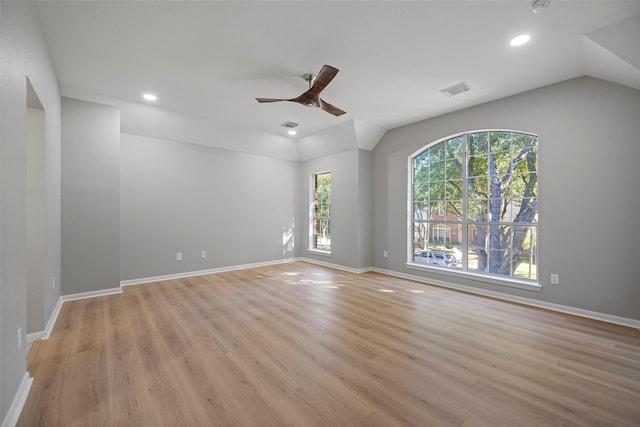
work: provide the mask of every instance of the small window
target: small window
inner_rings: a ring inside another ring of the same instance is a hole
[[[324,172],[313,175],[313,200],[311,216],[312,216],[312,230],[309,248],[325,252],[331,252],[331,172]]]

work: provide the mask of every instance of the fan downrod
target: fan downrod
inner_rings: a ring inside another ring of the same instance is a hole
[[[316,75],[311,73],[306,73],[301,76],[305,79],[304,80],[308,82],[309,86],[310,89],[316,77]]]

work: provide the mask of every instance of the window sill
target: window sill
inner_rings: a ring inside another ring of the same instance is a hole
[[[430,272],[454,277],[483,282],[491,284],[527,290],[536,292],[540,292],[542,290],[542,286],[538,283],[534,282],[488,275],[469,273],[456,270],[452,270],[448,268],[435,266],[426,266],[421,264],[409,263],[405,263],[406,268],[419,271]]]
[[[315,249],[310,248],[306,250],[308,253],[320,255],[329,257],[331,256],[331,252],[330,251],[326,251]]]

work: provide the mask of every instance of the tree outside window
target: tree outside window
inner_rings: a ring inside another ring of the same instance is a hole
[[[313,177],[313,203],[312,208],[313,226],[313,230],[311,242],[311,248],[314,249],[330,252],[331,248],[331,228],[330,224],[331,212],[331,172],[317,173]]]
[[[430,264],[429,252],[442,252],[454,257],[456,262],[444,266],[471,273],[495,275],[533,281],[537,280],[538,166],[538,139],[536,135],[510,131],[484,131],[461,134],[432,144],[411,157],[412,172],[411,199],[413,204],[412,215],[413,232],[412,239],[413,254],[410,262],[417,264]]]

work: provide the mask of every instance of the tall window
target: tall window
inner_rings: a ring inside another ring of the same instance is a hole
[[[313,177],[313,193],[312,218],[313,227],[310,242],[311,249],[329,252],[331,251],[331,228],[330,224],[331,214],[331,172],[317,173]]]
[[[532,134],[508,131],[483,131],[461,134],[429,145],[409,158],[413,176],[409,189],[412,205],[410,221],[412,225],[410,263],[424,265],[431,264],[472,274],[493,275],[528,281],[537,281],[538,165],[538,137]]]

